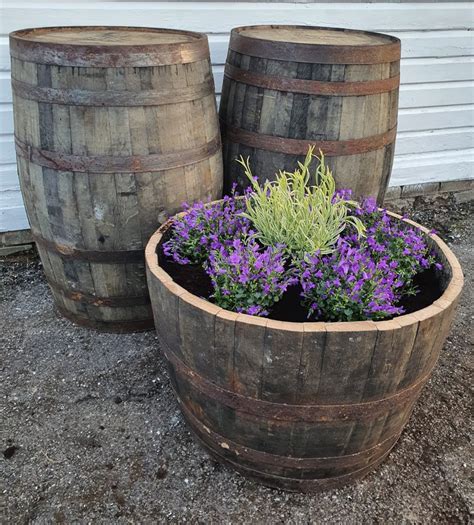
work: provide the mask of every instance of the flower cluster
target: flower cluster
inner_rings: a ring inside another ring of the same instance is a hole
[[[400,297],[400,290],[404,283],[398,278],[396,270],[398,265],[396,261],[390,261],[389,257],[381,256],[377,262],[372,258],[371,251],[360,246],[353,247],[341,237],[337,244],[337,249],[330,255],[322,256],[318,254],[310,256],[301,262],[299,275],[302,292],[303,304],[308,308],[308,314],[318,320],[333,321],[351,321],[369,319],[381,319],[388,316],[402,313],[402,309],[394,305]]]
[[[409,287],[414,276],[421,271],[434,265],[439,269],[443,268],[434,255],[430,253],[420,231],[410,226],[405,222],[393,220],[386,210],[378,208],[374,199],[370,198],[362,201],[361,206],[354,211],[366,225],[366,236],[362,243],[370,249],[373,260],[377,262],[383,257],[387,257],[389,261],[397,263],[397,276],[405,283],[404,294],[412,294],[417,291]],[[359,240],[352,236],[351,240],[357,244]]]
[[[179,264],[203,264],[208,260],[209,254],[212,250],[217,250],[224,246],[230,245],[235,238],[244,238],[252,233],[249,220],[240,215],[245,206],[243,199],[238,199],[233,196],[225,196],[223,201],[211,204],[206,204],[199,202],[191,206],[184,204],[185,214],[177,217],[173,222],[173,230],[171,238],[163,244],[163,253]]]
[[[339,238],[336,251],[330,256],[321,257],[320,254],[308,255],[300,266],[301,270],[299,274],[302,291],[303,304],[308,308],[309,315],[319,319],[337,321],[348,321],[370,319],[377,320],[403,313],[403,308],[397,305],[403,296],[416,294],[417,291],[413,284],[413,276],[434,264],[440,268],[433,255],[429,254],[427,246],[420,233],[403,222],[393,220],[387,212],[378,208],[374,199],[370,198],[362,201],[361,206],[353,211],[366,226],[365,236],[361,238],[353,232],[345,233]],[[340,194],[350,199],[350,190],[343,190]]]
[[[278,301],[282,299],[289,286],[297,285],[302,303],[312,320],[337,321],[378,320],[403,313],[402,297],[418,293],[413,279],[418,273],[434,265],[441,270],[441,266],[429,249],[420,231],[405,222],[395,219],[385,210],[379,209],[374,199],[368,198],[358,203],[353,201],[351,190],[336,190],[330,171],[326,173],[322,156],[319,171],[320,184],[308,189],[310,150],[304,164],[292,174],[281,171],[276,185],[268,183],[261,190],[246,163],[242,161],[254,186],[242,197],[228,196],[218,203],[205,204],[199,203],[185,207],[185,213],[174,220],[171,236],[163,245],[164,254],[179,264],[198,264],[207,272],[212,284],[214,302],[223,308],[252,315],[267,316]]]
[[[229,246],[222,246],[218,249],[210,252],[208,261],[205,266],[214,288],[213,297],[216,303],[224,308],[234,311],[254,315],[267,316],[269,308],[279,301],[288,287],[297,281],[285,267],[284,246],[278,246],[262,248],[253,238],[249,238],[245,241],[236,238]]]

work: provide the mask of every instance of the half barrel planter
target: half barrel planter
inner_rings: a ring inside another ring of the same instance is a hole
[[[400,57],[400,41],[394,37],[378,33],[344,29],[298,26],[273,26],[241,26],[232,30],[224,75],[220,108],[220,116],[223,144],[225,191],[229,192],[234,182],[242,189],[250,184],[235,159],[241,155],[250,157],[251,168],[262,179],[273,180],[280,168],[292,172],[297,166],[297,161],[302,161],[310,144],[322,150],[332,170],[339,188],[351,188],[357,197],[372,195],[381,204],[389,181],[393,159],[397,124]]]
[[[154,234],[146,248],[147,275],[157,332],[169,369],[172,383],[183,415],[198,441],[218,460],[267,485],[293,491],[309,492],[343,485],[367,474],[385,459],[400,437],[423,387],[428,380],[437,361],[450,328],[463,284],[463,274],[457,259],[441,239],[416,223],[404,221],[422,231],[445,266],[439,277],[443,292],[440,298],[421,310],[386,321],[289,323],[230,312],[192,294],[180,286],[160,266],[159,255],[163,237],[172,224],[171,219]]]
[[[222,197],[222,161],[217,113],[207,37],[202,34],[178,30],[120,27],[57,27],[20,30],[10,35],[16,149],[20,183],[30,225],[57,308],[65,316],[79,324],[110,331],[130,331],[153,328],[153,321],[145,275],[144,248],[151,234],[185,202]]]

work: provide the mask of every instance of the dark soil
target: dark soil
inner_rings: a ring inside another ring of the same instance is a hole
[[[442,281],[439,272],[433,267],[414,276],[413,285],[418,291],[416,295],[404,296],[402,300],[396,305],[403,307],[406,315],[426,307],[431,304],[441,296],[443,292]]]
[[[159,263],[165,271],[171,276],[176,283],[184,288],[191,293],[208,301],[213,291],[211,280],[203,268],[199,265],[194,264],[182,265],[169,260],[168,258],[163,263]]]
[[[411,418],[398,443],[385,462],[366,478],[346,487],[314,495],[291,494],[265,488],[214,462],[191,437],[182,417],[170,385],[159,342],[154,332],[121,335],[100,333],[74,325],[57,314],[36,254],[0,259],[0,488],[1,524],[160,524],[164,523],[285,525],[328,524],[332,525],[387,524],[472,524],[474,504],[472,437],[474,290],[474,226],[472,205],[451,203],[424,207],[419,203],[413,219],[440,230],[464,267],[466,282],[453,327],[432,377],[424,389]]]
[[[300,285],[295,285],[290,287],[289,287],[282,297],[282,299],[276,303],[270,311],[269,318],[274,320],[292,322],[308,322],[308,312],[301,304],[301,297],[300,295],[302,290]]]
[[[201,265],[194,264],[182,265],[174,262],[163,253],[163,245],[170,237],[172,231],[170,227],[163,235],[162,241],[157,248],[158,261],[163,270],[171,276],[175,282],[191,293],[197,296],[208,300],[213,291],[211,280]]]

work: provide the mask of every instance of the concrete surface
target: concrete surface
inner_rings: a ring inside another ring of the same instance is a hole
[[[0,496],[5,506],[4,523],[253,523],[257,524],[302,523],[468,523],[474,507],[472,479],[472,451],[470,444],[472,425],[472,326],[474,298],[472,285],[474,233],[471,204],[456,205],[453,200],[428,203],[417,200],[415,218],[440,231],[462,262],[466,275],[466,286],[456,321],[433,377],[425,389],[401,440],[383,466],[363,480],[345,488],[310,496],[284,493],[262,487],[215,463],[192,439],[184,424],[172,393],[154,332],[121,336],[97,333],[73,325],[56,314],[39,262],[34,253],[6,257],[1,262],[0,319],[1,374],[0,399],[0,438],[3,449],[0,461]]]

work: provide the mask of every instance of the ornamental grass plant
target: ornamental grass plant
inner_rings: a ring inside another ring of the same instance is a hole
[[[251,184],[253,191],[246,200],[246,212],[241,215],[251,222],[256,231],[256,236],[263,245],[270,246],[282,244],[292,257],[300,257],[318,251],[322,254],[332,253],[342,232],[348,227],[354,228],[359,236],[364,235],[365,225],[355,216],[349,212],[358,206],[357,202],[342,198],[336,191],[336,185],[330,169],[325,163],[324,155],[320,151],[319,163],[314,174],[314,184],[309,184],[312,179],[310,170],[314,157],[314,147],[311,145],[303,163],[298,162],[298,168],[293,172],[279,171],[275,181],[265,181],[262,187],[253,175],[248,158],[238,160]]]
[[[310,148],[304,162],[293,172],[280,171],[274,182],[265,181],[261,187],[251,172],[248,160],[239,159],[251,183],[251,189],[240,197],[234,194],[217,203],[205,204],[199,203],[186,207],[186,213],[174,219],[171,236],[163,246],[163,253],[177,264],[200,264],[211,281],[213,293],[208,298],[226,310],[268,317],[277,303],[283,301],[290,287],[298,291],[300,306],[306,310],[306,319],[326,321],[382,320],[404,313],[402,298],[419,293],[414,279],[421,272],[430,268],[442,269],[420,232],[378,208],[374,199],[353,200],[351,190],[336,190],[335,182],[322,154],[313,178],[310,170],[314,150]]]

